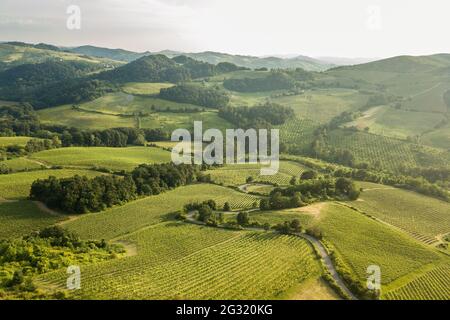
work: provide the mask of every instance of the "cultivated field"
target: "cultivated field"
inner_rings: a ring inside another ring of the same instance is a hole
[[[34,154],[29,158],[37,160],[50,165],[54,165],[72,167],[89,168],[100,167],[118,171],[123,170],[131,171],[140,164],[144,163],[148,164],[170,162],[170,153],[159,148],[149,147],[135,147],[119,148],[97,147],[71,147],[69,148],[62,148],[43,151]]]
[[[75,293],[74,298],[127,299],[263,299],[277,298],[290,288],[311,277],[316,277],[320,272],[320,268],[309,245],[301,238],[277,235],[272,233],[258,233],[220,230],[177,223],[165,223],[154,228],[143,230],[120,240],[135,247],[138,255],[82,268],[83,280],[82,289]],[[42,276],[39,282],[45,285],[64,287],[66,275],[60,272]]]

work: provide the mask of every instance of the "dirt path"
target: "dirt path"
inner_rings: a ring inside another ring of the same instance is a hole
[[[51,169],[51,166],[45,163],[38,160],[27,157],[26,156],[26,160],[27,160],[34,163],[44,167],[47,169]]]
[[[325,248],[319,240],[309,235],[301,233],[296,233],[292,235],[294,235],[302,238],[308,241],[316,250],[316,251],[324,262],[325,266],[332,277],[336,282],[339,287],[353,300],[357,300],[357,298],[348,288],[345,284],[335,268],[330,257],[329,257],[328,253]],[[205,223],[199,221],[194,218],[194,212],[189,212],[185,220],[191,223],[201,225],[205,225]],[[260,228],[256,228],[252,227],[253,228],[243,228],[243,230],[252,231],[264,231]]]

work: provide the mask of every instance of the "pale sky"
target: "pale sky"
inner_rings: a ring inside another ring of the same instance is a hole
[[[42,42],[65,46],[75,46],[88,44],[113,48],[121,48],[137,51],[157,51],[167,49],[192,52],[213,51],[252,55],[289,54],[299,54],[311,56],[358,57],[384,57],[405,54],[415,55],[450,52],[450,0],[281,0],[0,0],[0,41],[16,40],[35,43]],[[71,5],[79,6],[81,14],[80,29],[71,30],[67,29],[67,8]]]

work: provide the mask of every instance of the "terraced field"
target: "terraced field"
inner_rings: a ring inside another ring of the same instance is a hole
[[[450,264],[448,263],[436,267],[401,287],[386,293],[382,298],[389,300],[450,300]]]
[[[43,151],[33,154],[30,158],[52,165],[85,168],[101,167],[113,170],[131,170],[143,163],[162,163],[170,161],[170,153],[159,148],[149,147],[134,147],[120,148],[98,147],[71,147],[69,148],[62,148]]]
[[[195,201],[202,201],[210,199],[214,199],[217,203],[219,207],[223,207],[225,202],[229,202],[233,209],[251,208],[254,202],[258,203],[258,197],[234,191],[228,188],[206,184],[199,184],[181,187],[168,192],[134,201],[119,207],[115,207],[99,213],[84,215],[74,221],[70,221],[64,226],[78,233],[81,237],[89,239],[110,239],[119,237],[144,227],[159,223],[165,220],[173,218],[173,213],[182,209],[185,204]]]
[[[373,184],[371,187],[367,186],[358,201],[351,202],[351,205],[364,212],[381,220],[400,228],[419,240],[429,244],[431,244],[437,241],[436,236],[448,233],[450,232],[450,204],[446,202],[428,197],[409,191],[393,188],[387,188],[384,186]]]
[[[258,233],[220,230],[178,223],[166,223],[123,238],[122,241],[135,244],[137,249],[137,256],[112,261],[82,268],[83,285],[81,289],[75,293],[74,298],[125,299],[267,299],[278,297],[290,288],[311,277],[317,277],[321,270],[310,247],[305,240],[295,237],[278,235],[271,233]],[[66,275],[63,271],[42,276],[38,282],[43,286],[64,288]]]
[[[65,219],[64,218],[51,215],[39,209],[39,207],[33,202],[25,200],[19,201],[4,201],[0,202],[0,239],[5,239],[18,238],[29,234],[33,231],[36,231],[60,221]]]
[[[41,170],[37,171],[16,173],[4,175],[0,175],[0,198],[9,199],[23,199],[28,197],[29,195],[31,184],[38,179],[45,179],[50,176],[54,176],[58,178],[62,178],[71,177],[77,175],[90,177],[94,177],[102,174],[94,171],[83,170],[57,169],[59,170]]]

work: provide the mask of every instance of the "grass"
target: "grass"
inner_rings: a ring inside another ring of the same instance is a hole
[[[136,125],[135,117],[123,117],[111,114],[105,114],[93,112],[89,112],[72,109],[71,104],[62,106],[40,110],[37,112],[43,124],[56,124],[83,129],[97,129],[99,130],[122,127],[135,127]]]
[[[50,176],[54,176],[60,178],[71,177],[76,175],[92,177],[99,175],[101,173],[85,170],[76,170],[62,169],[60,170],[41,170],[37,171],[16,173],[4,175],[0,175],[0,198],[9,199],[23,199],[28,197],[31,185],[36,179],[45,179]]]
[[[450,148],[450,125],[447,125],[428,133],[424,134],[421,138],[421,142],[424,144],[432,146],[449,150]]]
[[[381,186],[375,184],[371,187],[367,187],[361,195],[360,199],[351,203],[352,206],[370,215],[402,229],[414,237],[426,243],[432,243],[436,241],[436,236],[450,232],[450,204],[445,202],[409,191]]]
[[[416,112],[407,111],[399,109],[395,109],[388,106],[380,106],[369,109],[363,116],[348,124],[348,126],[355,126],[360,129],[369,128],[369,132],[385,136],[403,139],[421,134],[434,129],[439,123],[445,119],[443,115],[438,113]]]
[[[344,111],[354,110],[364,105],[367,101],[367,96],[362,94],[355,90],[343,89],[326,89],[322,90],[307,90],[303,95],[288,96],[271,99],[273,102],[292,107],[298,117],[311,120],[318,123],[322,124],[327,122]]]
[[[31,158],[48,164],[75,167],[86,168],[101,167],[117,171],[124,170],[130,171],[142,163],[162,163],[170,161],[170,153],[159,148],[149,147],[133,147],[121,148],[99,147],[71,147],[48,150],[33,154]]]
[[[128,94],[137,95],[150,95],[159,94],[160,90],[163,88],[169,88],[175,85],[168,83],[127,83],[122,87],[122,91]]]
[[[138,232],[120,240],[135,244],[137,248],[137,256],[107,262],[83,268],[83,284],[81,290],[74,293],[74,298],[121,299],[268,299],[280,297],[286,290],[311,277],[317,278],[320,268],[309,245],[302,239],[296,237],[277,235],[273,233],[259,233],[214,229],[179,223],[167,223]],[[66,273],[58,272],[42,276],[39,282],[42,286],[64,288],[66,280]]]
[[[6,201],[0,202],[0,239],[5,239],[18,238],[29,234],[33,231],[39,230],[51,225],[64,219],[65,218],[53,216],[40,210],[34,202],[25,200],[19,201]]]
[[[20,136],[17,136],[13,137],[0,137],[0,147],[4,147],[8,146],[13,145],[25,146],[26,145],[28,141],[32,139],[31,137]]]
[[[245,194],[223,187],[207,184],[198,184],[196,185],[183,186],[168,192],[134,201],[119,207],[114,207],[103,212],[85,215],[76,220],[67,223],[66,227],[76,232],[84,238],[91,239],[110,239],[118,237],[150,225],[156,224],[173,217],[173,213],[182,209],[185,204],[195,201],[202,201],[210,199],[214,199],[217,203],[219,207],[223,207],[225,202],[230,202],[232,209],[251,208],[254,202],[258,201],[258,197]]]
[[[45,168],[46,167],[37,162],[24,157],[20,157],[2,161],[0,161],[0,166],[5,166],[3,167],[8,168],[14,172],[17,171],[23,171],[36,170]]]

